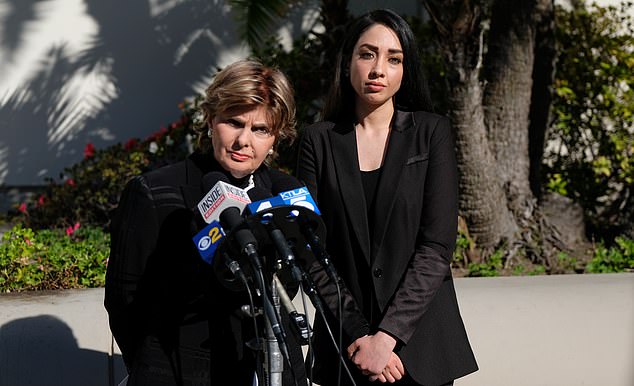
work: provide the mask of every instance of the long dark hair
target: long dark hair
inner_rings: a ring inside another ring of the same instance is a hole
[[[394,97],[395,107],[400,110],[409,111],[432,111],[432,107],[429,90],[424,75],[415,38],[409,25],[404,19],[394,12],[388,9],[382,9],[369,12],[352,21],[348,28],[338,54],[334,80],[322,112],[322,119],[337,122],[355,122],[355,92],[351,85],[347,72],[351,62],[353,49],[361,35],[370,27],[376,24],[381,24],[395,32],[400,42],[404,55],[403,66],[403,76],[401,85]]]

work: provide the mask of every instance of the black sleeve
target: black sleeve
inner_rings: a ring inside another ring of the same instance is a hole
[[[363,315],[354,298],[345,285],[344,281],[340,279],[338,281],[341,294],[341,300],[342,316],[339,315],[339,298],[336,284],[330,279],[325,270],[320,264],[316,263],[309,268],[309,272],[316,284],[320,296],[323,300],[327,309],[334,317],[343,322],[343,328],[349,338],[353,341],[362,336],[369,334],[369,324]],[[314,200],[318,203],[318,188],[317,184],[319,167],[317,157],[316,142],[320,141],[308,127],[304,132],[304,135],[300,143],[299,157],[297,169],[298,177],[308,188]]]
[[[318,164],[316,155],[317,151],[315,147],[315,141],[310,128],[305,129],[299,145],[299,149],[298,162],[296,170],[298,178],[307,186],[314,200],[318,203],[319,199],[318,194],[317,182]]]
[[[327,274],[323,266],[319,262],[314,262],[309,268],[309,273],[316,285],[319,295],[326,307],[324,312],[328,312],[335,318],[343,323],[342,326],[344,331],[351,342],[370,333],[370,329],[369,324],[363,315],[352,295],[341,278],[336,279],[339,284],[339,292],[336,284]],[[341,305],[341,317],[339,312],[340,304],[341,300]],[[340,292],[341,298],[339,296]]]
[[[135,177],[129,182],[124,190],[111,224],[111,247],[106,276],[105,293],[105,307],[109,315],[110,328],[122,352],[125,363],[129,366],[137,348],[143,338],[143,331],[144,319],[147,314],[144,310],[139,288],[148,262],[148,258],[152,253],[157,243],[159,229],[155,204],[146,181],[143,177]]]
[[[450,274],[450,266],[456,239],[458,211],[458,180],[453,133],[448,119],[444,118],[439,120],[432,135],[430,145],[430,159],[424,189],[423,206],[415,249],[403,279],[387,309],[379,327],[404,343],[407,343],[446,277]]]

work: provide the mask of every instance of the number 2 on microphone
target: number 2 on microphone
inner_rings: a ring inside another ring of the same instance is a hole
[[[208,235],[211,239],[212,244],[215,244],[219,239],[223,237],[222,231],[221,231],[220,227],[217,226],[210,229]]]

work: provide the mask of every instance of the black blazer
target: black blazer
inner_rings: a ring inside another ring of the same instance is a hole
[[[245,294],[228,290],[219,282],[211,267],[200,258],[191,238],[205,225],[195,214],[198,201],[204,196],[202,177],[211,170],[222,170],[212,156],[195,153],[186,160],[133,178],[126,186],[112,221],[111,232],[111,250],[106,277],[105,306],[109,314],[110,326],[130,373],[129,385],[169,385],[184,384],[251,385],[256,362],[253,352],[244,345],[253,335],[253,321],[237,312],[240,305],[249,303]],[[275,180],[283,186],[299,185],[295,178],[263,166],[254,173],[255,185],[269,194],[276,194]],[[296,368],[303,370],[301,348],[296,344],[291,347]],[[297,372],[297,378],[305,380],[305,373]],[[229,179],[237,187],[242,182]]]
[[[369,221],[358,162],[355,131],[352,125],[321,122],[306,128],[300,147],[298,177],[307,185],[317,202],[328,231],[327,246],[335,265],[373,328],[386,331],[398,339],[397,350],[408,374],[420,384],[429,385],[441,384],[478,370],[458,308],[450,267],[457,231],[457,172],[453,136],[448,119],[429,113],[396,111],[375,198],[373,235],[369,230]],[[318,323],[315,332],[316,372],[327,379],[335,363],[331,353],[321,341],[326,341]],[[375,303],[379,310],[372,309]]]

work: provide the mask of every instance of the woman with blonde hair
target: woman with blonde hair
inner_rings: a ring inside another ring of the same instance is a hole
[[[227,290],[217,278],[211,266],[201,259],[192,239],[205,224],[196,212],[197,203],[207,192],[203,182],[204,176],[212,172],[221,173],[234,186],[246,189],[256,187],[262,192],[273,195],[290,185],[300,186],[295,178],[267,166],[267,162],[273,158],[279,142],[295,138],[295,106],[292,88],[283,73],[253,60],[242,60],[228,66],[218,73],[206,91],[205,99],[201,106],[206,125],[198,129],[197,150],[185,160],[132,178],[126,186],[112,220],[111,233],[111,252],[106,276],[105,303],[109,316],[111,330],[120,348],[129,374],[128,385],[251,385],[260,362],[256,354],[258,342],[249,347],[256,333],[252,320],[240,312],[240,306],[247,303],[244,294]],[[285,366],[284,385],[306,385],[301,349],[298,344],[289,344],[293,366]]]

